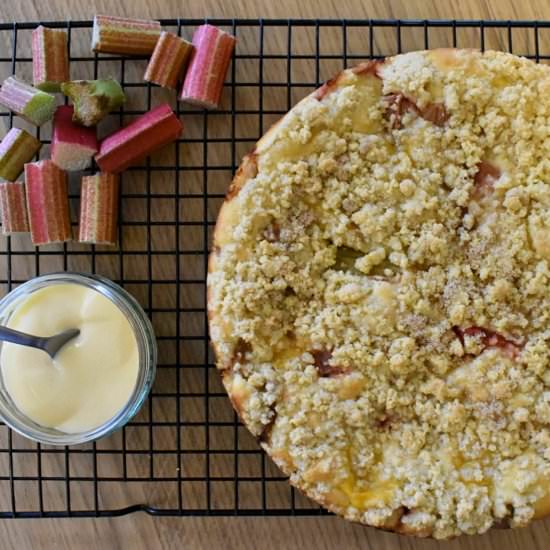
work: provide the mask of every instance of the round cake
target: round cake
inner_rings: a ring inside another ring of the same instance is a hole
[[[491,51],[441,49],[409,53],[345,70],[300,102],[259,141],[238,170],[219,215],[209,264],[208,305],[211,338],[225,387],[240,418],[294,485],[328,509],[351,520],[402,533],[443,538],[484,532],[492,526],[518,527],[550,514],[550,69],[523,58]]]

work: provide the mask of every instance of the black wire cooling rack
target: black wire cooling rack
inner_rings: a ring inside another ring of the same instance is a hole
[[[119,245],[116,249],[72,243],[34,248],[26,236],[0,238],[0,292],[5,293],[31,277],[53,271],[67,270],[99,273],[113,279],[135,295],[151,317],[158,339],[160,358],[157,379],[149,399],[135,419],[122,430],[98,442],[69,448],[56,448],[33,443],[0,425],[0,517],[116,516],[139,510],[158,515],[305,515],[325,513],[293,489],[236,418],[218,378],[209,347],[205,300],[205,281],[210,235],[221,200],[242,155],[250,149],[265,130],[297,101],[339,70],[360,61],[429,47],[469,47],[510,51],[546,63],[550,58],[550,21],[272,20],[209,20],[238,36],[238,44],[228,76],[221,109],[210,113],[177,104],[174,94],[142,82],[147,59],[97,55],[90,53],[91,21],[43,22],[47,26],[68,29],[72,79],[113,76],[121,81],[129,100],[122,111],[111,114],[99,130],[103,135],[162,101],[169,101],[185,124],[184,138],[122,175]],[[13,74],[31,80],[31,32],[39,23],[0,24],[0,78]],[[162,20],[163,26],[189,39],[202,20]],[[31,129],[44,143],[41,159],[49,155],[49,128]],[[26,127],[25,122],[7,112],[0,113],[4,127]],[[78,178],[71,182],[72,217],[75,225],[78,202]]]

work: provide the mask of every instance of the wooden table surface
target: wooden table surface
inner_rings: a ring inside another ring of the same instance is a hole
[[[369,550],[424,550],[442,548],[457,550],[518,550],[522,549],[545,550],[550,549],[550,521],[539,522],[527,529],[512,531],[493,531],[483,536],[464,538],[444,543],[406,538],[351,524],[334,517],[304,518],[153,518],[140,513],[114,519],[7,520],[0,522],[0,548],[25,550],[33,548],[129,548],[133,550],[182,547],[189,548],[265,549],[286,548],[361,548]],[[54,0],[35,2],[28,0],[4,0],[0,17],[2,21],[89,19],[97,12],[151,18],[251,17],[358,18],[550,19],[550,3],[546,0],[517,1],[513,0],[464,0],[457,2],[438,0],[326,0],[322,2],[311,0],[147,0],[85,0]],[[505,47],[497,37],[489,35],[486,40],[494,40],[494,47]],[[4,485],[0,490],[0,501],[4,503],[6,498]],[[546,50],[550,49],[549,37],[545,34]],[[529,49],[529,40],[525,38],[525,47]]]

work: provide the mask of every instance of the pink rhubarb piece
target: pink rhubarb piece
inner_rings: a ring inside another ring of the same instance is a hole
[[[193,37],[193,43],[195,50],[192,54],[179,99],[188,103],[210,109],[218,108],[220,101],[225,78],[236,41],[235,37],[209,24],[197,27]]]
[[[67,174],[63,171],[53,162],[49,160],[45,160],[37,162],[25,164],[25,171],[27,203],[32,243],[38,245],[67,241],[71,239],[71,229],[68,196],[68,182]]]
[[[172,33],[163,31],[160,36],[156,44],[155,49],[151,57],[144,76],[145,81],[152,82],[160,86],[170,88],[176,88],[179,76],[182,74],[187,63],[194,48],[192,44]]]
[[[114,173],[119,172],[136,163],[165,145],[175,140],[180,136],[183,129],[182,123],[166,103],[161,105],[143,115],[129,125],[117,131],[103,140],[100,145],[100,150],[95,159],[102,172]]]
[[[92,176],[83,177],[81,185],[79,228],[79,242],[96,244],[115,245],[117,240],[118,200],[119,177],[115,174],[100,173]]]
[[[92,157],[98,152],[98,143],[95,127],[88,128],[76,124],[72,121],[73,113],[73,106],[59,106],[54,116],[51,153],[52,159],[58,167],[64,170],[73,171],[83,170],[90,166]]]
[[[53,29],[40,26],[33,31],[32,36],[33,76],[33,83],[35,87],[42,90],[52,92],[59,92],[61,83],[70,80],[69,73],[69,68],[67,34],[64,30]]]
[[[149,54],[153,52],[158,38],[161,31],[161,26],[158,21],[137,19],[102,15],[96,15],[94,18],[92,36],[92,50],[96,52],[116,53],[120,54],[135,55]]]
[[[4,182],[0,184],[0,210],[3,234],[8,235],[15,233],[25,232],[29,232],[25,192],[25,185],[21,182]]]

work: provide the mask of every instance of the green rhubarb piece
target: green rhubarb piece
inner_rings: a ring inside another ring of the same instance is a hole
[[[109,78],[110,79],[90,80],[83,80],[66,82],[61,85],[61,89],[64,94],[70,98],[74,105],[73,121],[84,126],[94,126],[100,121],[110,112],[121,106],[125,100],[125,95],[120,85],[116,80]]]
[[[39,126],[52,118],[56,107],[55,97],[52,95],[39,90],[31,86],[14,76],[9,76],[2,84],[0,91],[0,105],[4,105],[30,122]]]
[[[31,161],[42,145],[40,141],[23,129],[13,128],[12,127],[0,143],[0,176],[6,180],[14,182],[23,170],[24,164]]]
[[[56,106],[55,97],[47,93],[41,91],[33,97],[22,111],[22,116],[31,122],[39,126],[52,119]]]

